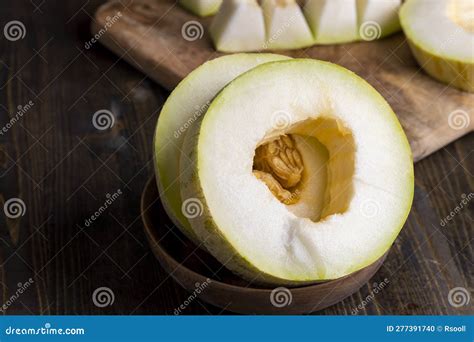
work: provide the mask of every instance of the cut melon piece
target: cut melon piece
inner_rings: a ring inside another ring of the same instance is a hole
[[[197,198],[203,206],[202,215],[190,219],[191,226],[197,237],[222,264],[249,280],[273,284],[301,284],[339,278],[368,266],[384,255],[393,243],[404,223],[410,210],[414,188],[413,162],[409,143],[393,111],[380,94],[362,79],[346,69],[327,62],[300,59],[268,63],[255,68],[237,78],[221,91],[212,102],[200,126],[194,125],[186,133],[181,162],[181,189],[183,198]],[[318,152],[318,148],[304,142],[317,140],[317,145],[324,145],[327,154]],[[295,205],[314,207],[294,211]]]
[[[305,5],[304,12],[309,25],[313,32],[317,44],[331,44],[349,42],[358,40],[357,15],[356,0],[308,0]]]
[[[179,180],[179,160],[184,139],[184,134],[189,127],[200,121],[204,115],[210,102],[223,87],[237,76],[260,64],[277,60],[288,59],[288,57],[271,54],[236,54],[218,58],[203,64],[188,75],[175,89],[168,98],[161,111],[156,128],[154,140],[154,159],[157,182],[163,206],[172,220],[185,234],[196,242],[195,236],[191,229],[186,216],[182,209],[183,203],[180,193]]]
[[[418,62],[428,74],[436,79],[466,91],[474,92],[474,2],[470,0],[441,0],[437,1],[421,0],[407,0],[403,5],[400,12],[400,21],[414,55]]]
[[[210,26],[210,33],[217,50],[227,52],[252,51],[264,50],[265,40],[265,27],[262,9],[258,4],[256,0],[225,0]]]
[[[184,8],[196,15],[203,17],[213,15],[217,12],[222,3],[222,0],[179,0],[179,4]]]
[[[311,31],[299,6],[295,0],[264,0],[262,5],[266,30],[266,42],[264,46],[265,49],[295,49],[310,46],[314,43],[313,37]]]
[[[359,29],[359,34],[362,40],[373,40],[384,37],[400,30],[400,25],[398,16],[398,12],[401,5],[401,0],[357,0],[358,23]]]

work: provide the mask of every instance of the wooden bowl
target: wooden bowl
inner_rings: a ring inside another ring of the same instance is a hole
[[[218,307],[238,313],[249,314],[299,314],[308,313],[323,309],[340,301],[354,293],[374,275],[385,260],[386,254],[370,266],[345,277],[313,285],[290,288],[277,287],[273,288],[266,288],[249,282],[233,274],[208,253],[198,248],[175,227],[167,215],[161,203],[154,177],[147,182],[141,198],[141,212],[146,234],[152,249],[160,264],[183,288],[199,297],[199,299]]]

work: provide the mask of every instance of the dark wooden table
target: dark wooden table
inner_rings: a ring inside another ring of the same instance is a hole
[[[156,120],[168,93],[98,43],[87,49],[84,44],[90,39],[89,26],[93,13],[102,1],[80,1],[4,0],[0,5],[0,127],[10,127],[0,135],[0,205],[11,199],[21,199],[25,205],[18,218],[8,218],[2,210],[0,217],[0,278],[2,311],[8,314],[171,314],[189,296],[162,269],[153,255],[145,238],[139,212],[139,199],[145,183],[152,174],[152,136]],[[390,252],[384,265],[374,278],[357,293],[338,304],[325,310],[320,314],[349,314],[365,300],[365,307],[357,314],[473,314],[473,300],[459,307],[448,295],[453,288],[460,295],[470,295],[473,288],[473,216],[472,203],[457,209],[464,197],[471,198],[474,184],[474,135],[470,134],[415,165],[416,188],[414,205],[406,225]],[[106,109],[116,117],[113,127],[106,130],[97,130],[91,121],[95,112]],[[114,294],[114,304],[101,308],[94,304],[91,296],[99,287],[108,287]],[[25,26],[26,36],[15,41],[6,39],[3,28],[15,19]],[[184,310],[184,314],[226,314],[196,299]],[[119,189],[121,193],[89,226],[85,222]],[[371,294],[373,281],[379,283],[386,278],[389,284],[372,298]],[[23,114],[18,114],[18,106],[31,107]],[[446,225],[441,221],[452,212],[454,216]],[[24,290],[17,297],[19,286]]]

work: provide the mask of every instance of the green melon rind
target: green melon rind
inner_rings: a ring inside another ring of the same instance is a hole
[[[407,39],[411,50],[419,65],[432,77],[441,82],[465,91],[474,92],[474,63],[465,63],[452,59],[432,54],[425,49],[416,44],[412,39],[408,38]]]
[[[312,33],[311,34],[311,39],[307,39],[301,38],[303,39],[294,40],[291,46],[286,46],[285,44],[278,41],[274,41],[272,37],[268,37],[265,39],[265,43],[263,45],[263,50],[288,50],[308,48],[314,45],[315,43]]]
[[[314,41],[315,46],[316,45],[322,45],[343,44],[347,44],[356,42],[360,41],[360,38],[359,38],[357,33],[355,33],[353,37],[348,37],[345,35],[337,36],[333,36],[329,38],[323,37],[318,37],[318,35]]]
[[[389,36],[399,32],[401,31],[401,26],[399,21],[397,19],[397,21],[393,23],[390,25],[388,25],[383,28],[382,29],[382,33],[379,39],[381,39]]]
[[[158,124],[155,129],[153,144],[154,149],[153,158],[156,182],[158,189],[159,195],[164,209],[168,216],[176,227],[189,239],[196,245],[200,245],[201,243],[192,229],[187,219],[182,212],[181,208],[181,204],[178,204],[168,198],[165,193],[165,186],[162,181],[162,176],[167,173],[166,167],[160,167],[160,164],[158,160],[156,151],[160,144],[158,140],[159,135],[158,130]]]
[[[406,153],[413,160],[411,149],[403,129],[394,112],[384,98],[369,84],[363,79],[354,73],[342,67],[332,63],[317,60],[297,59],[286,61],[271,62],[257,67],[241,75],[224,88],[212,102],[208,109],[208,114],[201,122],[199,127],[195,126],[192,131],[188,131],[185,140],[184,150],[191,161],[190,166],[185,168],[189,171],[183,173],[181,190],[184,196],[198,198],[203,205],[204,209],[202,215],[190,220],[192,227],[199,239],[205,245],[207,250],[226,267],[248,280],[268,284],[293,286],[332,280],[322,273],[316,279],[292,280],[274,276],[255,267],[245,256],[240,254],[227,239],[224,233],[213,220],[207,205],[200,182],[199,171],[199,146],[200,138],[205,132],[205,125],[212,120],[218,120],[215,114],[225,106],[224,98],[227,92],[245,82],[250,83],[253,77],[259,77],[259,71],[263,71],[268,68],[273,68],[276,64],[293,63],[305,63],[318,64],[322,67],[329,67],[344,73],[352,80],[357,80],[360,85],[372,93],[374,99],[385,106],[387,119],[391,121],[394,128],[403,139]],[[414,175],[413,162],[407,172],[409,179],[407,198],[409,199],[401,210],[400,225],[393,235],[387,238],[387,243],[374,252],[372,256],[360,264],[354,267],[341,277],[348,275],[374,263],[388,251],[403,227],[410,212],[414,195]]]
[[[470,92],[474,92],[474,61],[467,59],[461,59],[455,56],[449,55],[443,55],[433,49],[427,48],[423,46],[423,41],[418,38],[416,33],[411,28],[411,26],[406,18],[409,15],[405,14],[410,10],[410,1],[403,3],[400,12],[400,20],[401,26],[407,38],[408,43],[413,54],[419,65],[432,77],[439,81],[462,90]]]

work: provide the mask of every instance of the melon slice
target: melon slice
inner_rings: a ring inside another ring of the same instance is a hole
[[[303,14],[301,9],[295,0],[264,0],[262,5],[266,30],[266,42],[264,46],[265,49],[295,49],[310,46],[314,43],[312,34]]]
[[[317,44],[331,44],[355,41],[359,38],[357,26],[357,15],[356,0],[308,0],[304,8],[304,12],[309,25],[313,32]]]
[[[359,34],[362,40],[372,40],[384,37],[400,30],[400,25],[398,16],[398,12],[401,5],[401,0],[357,0],[358,23],[359,29]]]
[[[256,0],[225,0],[219,11],[214,18],[212,22],[209,30],[215,46],[217,50],[227,52],[250,51],[258,51],[264,49],[265,41],[265,27],[262,9],[258,4]]]
[[[470,0],[441,0],[437,1],[423,0],[407,0],[400,10],[400,21],[414,55],[418,62],[428,74],[436,79],[466,91],[474,92],[474,2]]]
[[[414,183],[412,155],[407,139],[393,111],[379,93],[363,80],[348,70],[327,62],[300,59],[268,63],[257,67],[235,79],[212,101],[200,126],[195,124],[186,133],[180,168],[182,198],[197,198],[203,206],[203,214],[189,219],[192,229],[210,252],[228,268],[250,280],[273,284],[297,284],[321,281],[342,277],[371,264],[387,252],[406,220],[413,199]],[[316,147],[306,144],[305,139],[315,140],[327,150],[326,158]],[[321,204],[301,211],[291,209],[296,205],[311,207],[316,200]],[[317,193],[314,186],[323,188]],[[305,174],[312,178],[305,180]]]
[[[203,17],[213,15],[217,12],[222,3],[222,0],[179,0],[179,4],[184,8],[196,15]]]
[[[223,87],[237,76],[260,64],[277,60],[287,59],[288,57],[271,54],[236,54],[230,56],[226,56],[209,61],[191,72],[175,89],[168,98],[161,111],[156,128],[154,140],[154,160],[158,186],[163,206],[174,223],[189,237],[199,244],[188,222],[186,215],[183,211],[179,183],[179,160],[186,130],[201,120],[205,113],[210,102]]]

